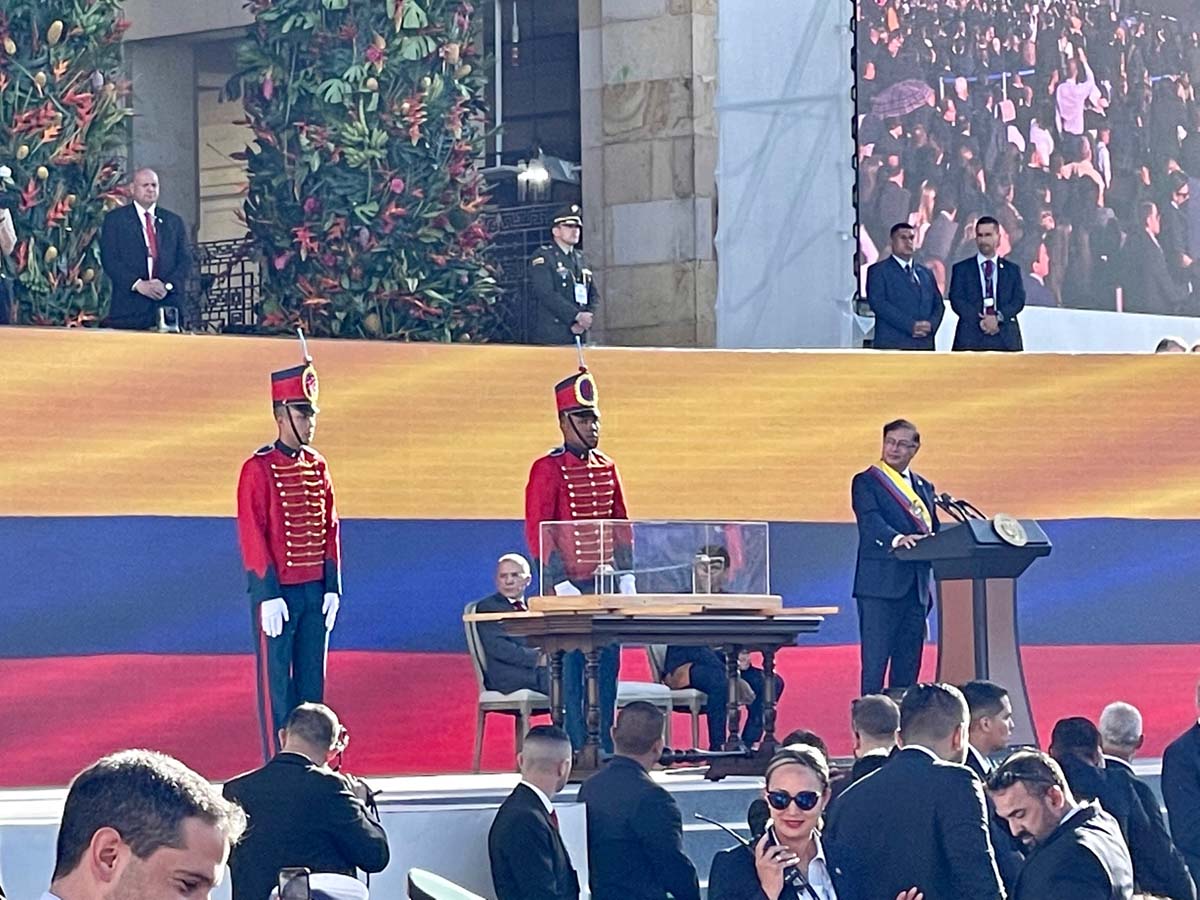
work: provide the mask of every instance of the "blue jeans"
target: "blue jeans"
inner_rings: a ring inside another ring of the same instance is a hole
[[[586,710],[585,659],[582,650],[565,652],[563,662],[563,696],[565,708],[564,726],[575,750],[580,750],[586,742]],[[600,709],[600,741],[602,750],[610,755],[613,751],[611,732],[617,695],[617,684],[620,666],[620,645],[612,644],[601,649],[599,656],[599,669],[598,678]]]

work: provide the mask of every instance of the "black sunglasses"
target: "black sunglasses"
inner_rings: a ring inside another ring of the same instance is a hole
[[[820,799],[820,794],[813,791],[801,791],[794,795],[782,790],[772,790],[767,793],[767,801],[770,806],[778,811],[786,810],[793,801],[797,807],[804,811],[810,811],[815,808]]]
[[[1019,781],[1049,787],[1056,786],[1056,782],[1040,775],[1032,773],[1024,773],[1012,770],[1000,770],[993,773],[987,780],[987,787],[991,790],[1007,790]]]

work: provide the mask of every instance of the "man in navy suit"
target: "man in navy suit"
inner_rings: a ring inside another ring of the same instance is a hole
[[[1200,724],[1193,721],[1190,727],[1166,748],[1163,755],[1162,770],[1162,790],[1169,820],[1171,836],[1184,857],[1193,877],[1200,878]],[[1196,709],[1200,712],[1200,685],[1196,685]]]
[[[140,330],[154,327],[158,322],[158,310],[172,307],[178,316],[193,263],[184,222],[179,216],[158,206],[159,182],[157,173],[145,167],[135,173],[130,188],[132,203],[115,209],[104,215],[100,237],[102,265],[112,284],[112,296],[107,324],[114,328]]]
[[[875,315],[874,348],[879,349],[912,350],[933,350],[936,333],[944,314],[944,302],[931,271],[913,260],[915,232],[911,225],[903,222],[891,226],[890,234],[891,256],[870,266],[867,273],[867,301]]]
[[[1024,348],[1017,316],[1024,308],[1026,300],[1024,285],[1019,267],[1010,260],[998,257],[999,225],[995,218],[983,215],[976,224],[975,235],[978,251],[977,256],[960,261],[953,266],[949,292],[950,304],[959,318],[952,350],[980,350],[1019,351]]]
[[[932,573],[930,563],[902,561],[894,556],[895,549],[915,547],[918,542],[938,530],[933,485],[910,470],[910,463],[920,449],[920,436],[915,424],[901,418],[884,425],[882,460],[852,479],[852,502],[859,534],[854,590],[859,616],[862,669],[861,695],[882,693],[884,678],[890,664],[889,686],[902,689],[915,683],[919,671],[925,632],[925,619],[932,602]]]

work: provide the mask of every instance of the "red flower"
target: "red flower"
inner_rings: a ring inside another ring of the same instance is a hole
[[[405,188],[405,182],[402,177],[397,176],[392,178],[390,181],[389,186],[392,192],[398,194],[402,193]]]
[[[386,58],[386,55],[383,49],[375,45],[370,45],[365,52],[365,57],[367,61],[377,66],[382,66]]]
[[[261,92],[263,99],[269,101],[273,98],[274,87],[273,80],[269,71],[268,71],[264,77],[261,84]]]

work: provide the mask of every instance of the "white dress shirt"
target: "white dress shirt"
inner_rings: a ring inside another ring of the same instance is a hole
[[[554,809],[553,804],[550,798],[537,786],[526,780],[522,780],[520,783],[528,788],[536,794],[544,806],[548,814],[554,814]]]
[[[809,863],[806,870],[803,874],[816,895],[817,900],[838,900],[822,845],[818,833],[814,832],[812,838],[816,847],[816,855]],[[805,900],[812,900],[812,896],[808,895]]]
[[[157,239],[157,234],[156,203],[148,208],[140,206],[135,200],[134,204],[146,249],[147,261],[147,269],[150,279],[157,277],[155,270],[155,261],[150,251],[150,239],[146,224],[146,214],[149,213],[151,220],[155,222]]]
[[[978,252],[976,258],[979,275],[984,307],[995,306],[998,296],[998,275],[1000,262],[998,256],[992,257],[992,295],[989,299],[987,280],[984,274],[984,262],[989,259]]]

